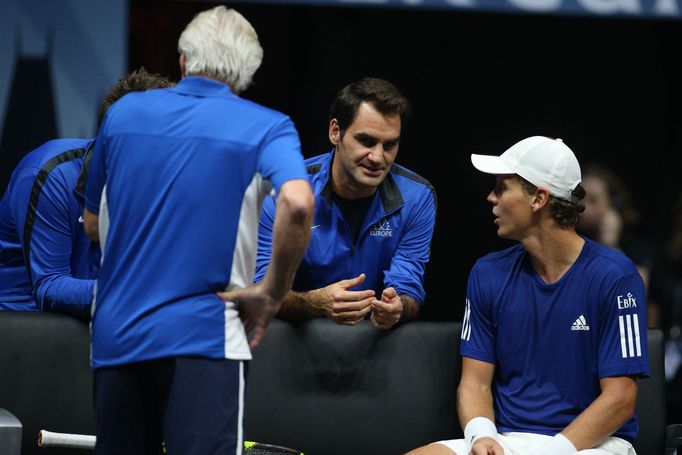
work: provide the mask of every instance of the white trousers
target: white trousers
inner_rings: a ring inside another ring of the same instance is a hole
[[[539,434],[516,432],[503,433],[498,435],[497,440],[504,450],[505,455],[527,455],[538,449],[553,437]],[[576,454],[585,455],[637,455],[631,444],[623,439],[616,437],[609,437],[601,444],[594,448],[580,451]],[[446,446],[458,455],[469,455],[468,450],[468,446],[463,438],[455,440],[447,440],[434,443]]]

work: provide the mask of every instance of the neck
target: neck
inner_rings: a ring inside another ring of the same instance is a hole
[[[538,231],[521,240],[521,242],[528,253],[534,269],[546,283],[550,284],[556,282],[566,273],[579,257],[585,242],[572,228],[560,228],[555,224],[550,227],[539,227]]]

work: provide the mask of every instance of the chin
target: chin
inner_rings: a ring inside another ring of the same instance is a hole
[[[502,227],[498,227],[497,232],[498,237],[502,238],[503,239],[511,239],[511,238],[508,232],[505,231]]]
[[[384,174],[378,177],[371,177],[363,174],[363,175],[358,176],[357,181],[361,184],[368,187],[377,187],[381,184],[384,179],[386,175]]]

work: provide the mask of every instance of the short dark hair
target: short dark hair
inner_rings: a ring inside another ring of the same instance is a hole
[[[149,89],[173,87],[175,84],[167,78],[159,75],[147,72],[145,68],[141,67],[140,69],[132,72],[120,78],[111,88],[107,94],[103,98],[100,110],[100,115],[99,124],[103,120],[104,116],[110,107],[117,101],[129,92],[138,91],[145,91]]]
[[[411,112],[410,103],[392,83],[382,79],[366,77],[352,83],[343,88],[337,95],[330,108],[329,120],[336,119],[342,136],[347,128],[351,125],[355,118],[359,107],[362,102],[369,102],[381,113],[385,115],[398,114],[401,118],[401,127],[405,122],[406,118]]]
[[[551,216],[560,227],[565,228],[575,227],[578,220],[578,215],[585,210],[585,206],[583,200],[586,194],[586,192],[580,183],[578,184],[571,194],[575,202],[549,195],[549,206]],[[529,195],[534,193],[539,188],[520,176],[516,175],[516,177],[520,182],[525,193]]]

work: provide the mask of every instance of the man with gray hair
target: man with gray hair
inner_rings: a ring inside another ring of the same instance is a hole
[[[92,238],[102,237],[103,260],[96,292],[92,324],[92,356],[97,439],[96,454],[160,454],[163,440],[167,454],[241,453],[245,361],[251,358],[246,333],[255,330],[250,346],[255,348],[288,289],[309,239],[313,200],[300,150],[298,135],[289,117],[238,97],[249,84],[263,57],[255,29],[237,12],[220,6],[198,14],[185,29],[179,40],[181,81],[175,88],[128,96],[111,108],[103,122],[93,156],[86,193],[85,229]],[[277,216],[272,259],[267,275],[260,284],[243,288],[253,280],[258,216],[262,199],[273,187],[277,194]]]

